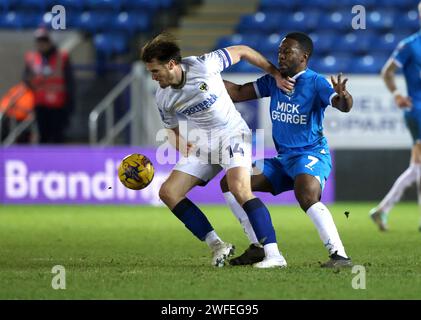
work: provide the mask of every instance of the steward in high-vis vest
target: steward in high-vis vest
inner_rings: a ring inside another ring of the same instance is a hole
[[[36,51],[26,52],[25,58],[24,83],[33,91],[35,103],[35,114],[40,136],[40,143],[60,143],[64,142],[64,132],[69,121],[70,114],[74,106],[74,82],[72,69],[69,57],[67,53],[59,50],[52,41],[47,29],[42,28],[35,30]]]

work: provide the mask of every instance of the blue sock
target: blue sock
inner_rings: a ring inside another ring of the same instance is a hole
[[[259,242],[264,245],[271,243],[276,243],[276,236],[274,228],[271,219],[269,211],[263,203],[259,198],[254,198],[244,203],[243,208],[247,214],[247,215]]]
[[[193,203],[187,198],[184,198],[174,207],[172,211],[176,217],[184,223],[187,229],[189,229],[199,240],[204,241],[207,234],[214,230],[210,223],[202,211]]]

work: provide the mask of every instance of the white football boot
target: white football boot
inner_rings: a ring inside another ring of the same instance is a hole
[[[226,264],[225,263],[229,256],[230,257],[234,255],[235,246],[229,243],[221,242],[219,242],[213,246],[212,251],[212,265],[218,267],[222,267]]]
[[[267,268],[283,268],[287,267],[287,263],[284,257],[280,254],[279,256],[274,256],[266,257],[260,262],[253,264],[253,267],[258,268],[264,269]]]

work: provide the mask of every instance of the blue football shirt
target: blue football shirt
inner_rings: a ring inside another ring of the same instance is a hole
[[[412,98],[414,107],[420,109],[421,109],[421,31],[420,31],[402,40],[392,54],[392,58],[398,66],[402,68],[404,76],[406,80],[408,95]]]
[[[309,69],[307,69],[294,76],[296,80],[294,90],[289,96],[276,86],[276,81],[272,76],[266,75],[258,79],[254,84],[257,97],[270,97],[270,113],[272,124],[272,134],[276,149],[280,153],[292,148],[299,148],[312,146],[326,141],[323,134],[323,126],[324,112],[327,106],[331,105],[331,100],[336,93],[330,83],[321,75]]]

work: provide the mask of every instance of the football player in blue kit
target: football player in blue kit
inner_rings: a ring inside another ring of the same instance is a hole
[[[287,93],[278,88],[273,77],[267,74],[256,81],[240,85],[225,81],[228,92],[234,102],[266,97],[270,97],[270,113],[272,124],[272,136],[278,155],[273,158],[268,158],[256,161],[254,167],[259,172],[251,177],[252,191],[271,192],[274,196],[289,190],[293,190],[302,210],[308,215],[316,227],[323,243],[329,253],[330,259],[320,266],[330,268],[336,268],[353,266],[351,260],[346,253],[329,209],[320,201],[323,188],[331,170],[331,159],[327,142],[323,134],[323,121],[325,109],[330,105],[343,112],[349,112],[353,104],[353,98],[346,89],[347,79],[343,79],[341,74],[331,79],[333,87],[323,76],[306,67],[313,50],[312,40],[304,33],[294,32],[286,35],[279,47],[278,57],[279,69],[283,77],[295,82],[294,89]],[[240,256],[229,261],[233,265],[253,264],[263,258],[263,252],[253,233],[253,227],[247,228],[243,220],[242,225],[251,242],[250,247]],[[245,214],[230,193],[224,176],[220,183],[225,198],[231,209],[240,221],[245,219]]]
[[[369,212],[372,219],[378,226],[380,231],[386,231],[388,214],[396,203],[400,200],[405,190],[416,182],[417,188],[419,209],[421,209],[421,30],[401,41],[393,52],[391,57],[386,63],[382,70],[382,77],[389,91],[393,94],[396,105],[404,111],[404,118],[413,140],[413,146],[411,152],[411,158],[409,167],[399,176],[390,190],[378,206],[374,208]],[[407,87],[408,96],[406,96],[399,91],[395,83],[395,73],[398,68],[402,68]],[[420,21],[421,23],[421,1],[418,5]],[[419,231],[421,231],[421,222],[419,226]]]

